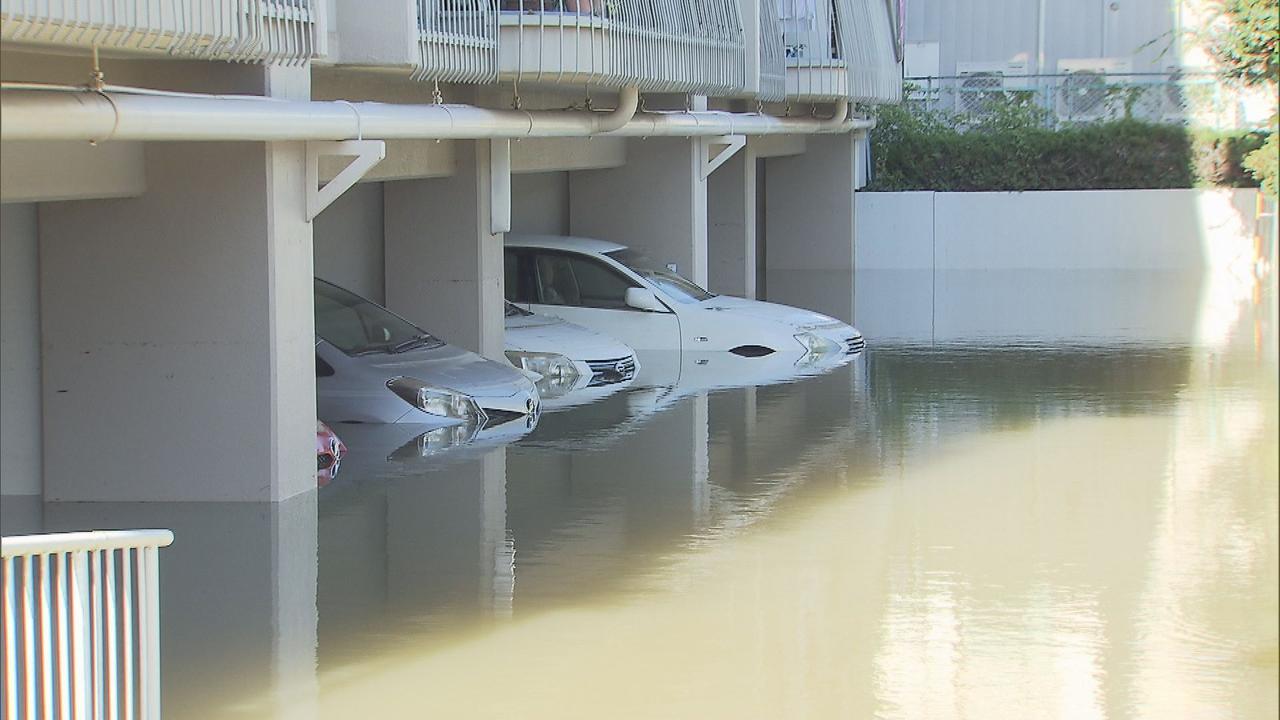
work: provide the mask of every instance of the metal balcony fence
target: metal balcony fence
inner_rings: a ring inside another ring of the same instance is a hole
[[[416,0],[417,7],[420,57],[415,79],[472,83],[494,82],[497,78],[498,29],[497,24],[498,14],[492,0]]]
[[[975,123],[1011,107],[1022,107],[1039,116],[1044,125],[1084,124],[1129,118],[1162,123],[1172,123],[1224,129],[1246,128],[1252,125],[1240,97],[1213,74],[1173,73],[1134,73],[1124,74],[1087,71],[1044,75],[1005,75],[997,73],[978,73],[960,76],[906,78],[906,100],[910,106],[922,110],[955,115],[962,125]]]
[[[165,529],[16,536],[0,538],[3,584],[2,607],[4,638],[0,661],[3,666],[4,718],[145,719],[160,718],[159,591],[158,549],[171,543],[174,535]]]
[[[760,54],[759,67],[760,77],[758,99],[764,101],[779,101],[785,98],[787,56],[778,0],[756,0],[759,4],[759,50]]]
[[[893,6],[881,0],[777,0],[788,71],[787,96],[805,99],[846,99],[873,101],[895,101],[900,97],[901,83],[900,66],[895,47],[894,30],[890,13]]]
[[[616,87],[635,85],[642,90],[658,92],[700,92],[708,94],[733,94],[744,88],[746,43],[737,0],[502,0],[502,27],[516,30],[513,39],[515,68],[503,67],[515,80],[572,82],[581,81]]]

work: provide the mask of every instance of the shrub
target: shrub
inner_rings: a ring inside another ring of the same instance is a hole
[[[1242,164],[1244,156],[1268,143],[1266,133],[1221,133],[1193,132],[1179,125],[1156,124],[1132,119],[1054,128],[1046,127],[1039,107],[1016,99],[993,106],[977,120],[901,106],[886,106],[878,109],[877,126],[872,132],[873,176],[869,190],[1004,191],[1114,189],[1186,188],[1201,185],[1253,186],[1258,184]]]

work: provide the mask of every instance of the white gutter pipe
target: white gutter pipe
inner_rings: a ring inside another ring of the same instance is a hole
[[[579,137],[603,134],[626,136],[702,136],[736,134],[784,134],[839,133],[870,125],[869,121],[847,121],[848,104],[841,102],[832,119],[782,118],[765,115],[706,112],[647,113],[635,117],[639,93],[634,87],[621,90],[617,109],[608,112],[495,110],[465,105],[411,105],[337,101],[294,101],[244,96],[236,97],[107,89],[104,93],[69,87],[41,87],[7,83],[0,87],[0,140],[285,141],[371,139],[459,139],[549,137]]]

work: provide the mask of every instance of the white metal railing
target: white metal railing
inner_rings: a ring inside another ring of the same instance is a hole
[[[85,532],[7,537],[0,539],[4,593],[2,603],[4,638],[2,653],[5,718],[126,718],[160,718],[160,692],[158,548],[171,544],[174,535],[167,530]]]
[[[875,101],[895,101],[900,98],[901,78],[893,21],[890,15],[893,5],[882,0],[777,0],[788,71],[786,91],[787,98],[812,99],[845,99]]]
[[[419,60],[414,75],[416,79],[474,83],[491,82],[497,80],[497,61],[498,43],[497,14],[491,0],[417,0]]]
[[[587,83],[613,87],[634,86],[650,92],[691,92],[726,95],[741,93],[745,83],[746,45],[738,0],[501,0],[503,39],[503,75],[516,81],[576,83]]]
[[[759,7],[759,41],[760,49],[758,98],[763,101],[778,101],[784,99],[786,87],[786,53],[778,0],[755,0]]]
[[[0,0],[0,38],[7,41],[60,46],[91,47],[128,51],[162,53],[186,57],[240,61],[301,62],[317,54],[317,0]]]

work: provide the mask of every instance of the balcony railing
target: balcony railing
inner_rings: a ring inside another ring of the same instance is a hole
[[[106,49],[129,52],[156,53],[193,58],[238,61],[301,62],[320,53],[319,42],[324,35],[317,22],[320,0],[59,0],[0,0],[0,38],[9,42]]]
[[[695,92],[714,95],[737,94],[744,88],[746,44],[737,0],[502,0],[501,77],[526,82],[586,83],[614,87],[633,85],[651,92]]]
[[[418,43],[420,56],[414,74],[416,79],[471,83],[495,82],[497,76],[498,30],[497,23],[498,15],[490,0],[416,0],[418,19]]]
[[[160,718],[158,549],[171,543],[174,535],[165,529],[20,536],[0,538],[4,592],[2,606],[4,637],[2,656],[5,718]]]
[[[901,91],[901,72],[895,49],[894,29],[890,14],[890,5],[882,0],[777,0],[787,66],[786,96],[791,99],[810,100],[834,100],[897,101]]]
[[[759,6],[759,54],[759,84],[758,99],[764,101],[779,101],[784,99],[786,90],[786,72],[787,60],[778,0],[754,0]]]

